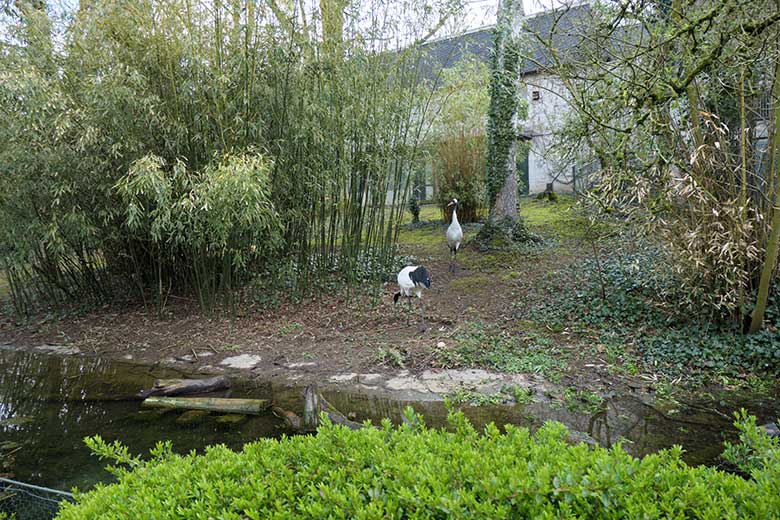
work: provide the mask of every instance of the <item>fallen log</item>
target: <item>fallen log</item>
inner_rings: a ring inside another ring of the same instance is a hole
[[[195,397],[165,397],[153,396],[145,399],[142,404],[146,407],[212,411],[226,413],[233,413],[259,415],[267,411],[271,405],[271,401],[264,399],[217,398]]]
[[[138,397],[145,398],[152,396],[171,396],[201,393],[205,393],[217,390],[225,389],[230,387],[230,380],[224,376],[215,376],[215,377],[204,379],[162,379],[156,380],[152,389],[141,391]]]

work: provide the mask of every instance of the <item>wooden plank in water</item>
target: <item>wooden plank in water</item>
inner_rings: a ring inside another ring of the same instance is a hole
[[[271,407],[271,401],[264,399],[220,398],[192,397],[163,397],[153,396],[144,400],[143,406],[147,407],[211,411],[227,413],[236,413],[258,415],[265,413]]]

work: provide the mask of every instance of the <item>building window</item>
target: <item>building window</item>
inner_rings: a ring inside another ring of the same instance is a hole
[[[540,100],[540,91],[536,90],[532,91],[532,100]]]

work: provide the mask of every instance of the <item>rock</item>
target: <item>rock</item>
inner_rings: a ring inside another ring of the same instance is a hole
[[[780,437],[780,428],[777,423],[772,422],[759,426],[771,437]]]
[[[218,424],[226,426],[231,426],[240,424],[246,421],[247,417],[246,415],[238,414],[227,414],[216,417],[215,422]]]
[[[345,374],[341,374],[333,375],[329,377],[329,382],[334,383],[344,383],[353,382],[357,380],[358,374],[354,373],[347,373]]]
[[[243,369],[249,369],[253,368],[260,363],[262,359],[260,356],[247,354],[243,354],[226,358],[219,364],[232,368]]]
[[[176,423],[184,425],[191,424],[199,423],[204,421],[207,416],[209,415],[209,411],[197,410],[191,410],[183,413],[176,419]]]
[[[592,447],[595,447],[599,445],[597,441],[587,434],[576,430],[569,430],[566,440],[567,443],[574,445],[584,443]]]
[[[446,347],[446,343],[442,341],[439,341],[436,346],[438,347],[436,348],[444,348]]]
[[[358,382],[367,385],[375,385],[379,384],[383,380],[383,376],[381,374],[373,373],[367,374],[358,374]]]
[[[80,353],[79,349],[74,347],[70,347],[61,345],[42,345],[33,348],[38,351],[57,354],[68,355],[76,354]]]
[[[397,376],[386,381],[385,386],[387,389],[392,390],[406,391],[411,390],[421,392],[429,392],[425,383],[414,377],[408,376]]]
[[[293,362],[295,363],[290,363],[286,365],[286,368],[294,369],[309,368],[314,368],[319,364],[316,362]]]

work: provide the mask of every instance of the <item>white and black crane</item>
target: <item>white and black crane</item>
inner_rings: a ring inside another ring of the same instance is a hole
[[[396,304],[401,296],[409,298],[409,309],[411,313],[411,299],[415,296],[421,299],[423,289],[430,289],[431,285],[431,278],[427,269],[422,266],[406,266],[398,273],[397,278],[400,290],[394,294],[394,304]],[[421,316],[424,323],[424,308],[421,303]],[[409,322],[409,317],[407,314],[407,326]]]
[[[450,272],[454,272],[457,252],[463,240],[463,231],[457,217],[457,209],[459,204],[457,199],[454,197],[447,207],[453,206],[452,217],[451,223],[448,228],[446,234],[446,239],[451,255],[450,264],[449,268]]]

